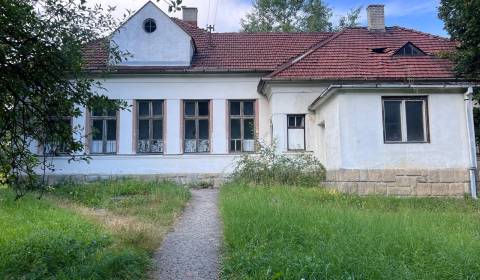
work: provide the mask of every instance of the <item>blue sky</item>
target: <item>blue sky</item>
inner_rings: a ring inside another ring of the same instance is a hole
[[[449,36],[443,29],[443,22],[437,16],[437,10],[440,0],[391,0],[379,1],[357,0],[323,0],[332,8],[334,16],[333,21],[338,23],[338,18],[342,15],[346,14],[350,9],[362,6],[361,21],[361,25],[366,26],[366,13],[365,8],[370,4],[385,4],[386,20],[387,26],[397,25],[415,29],[421,31],[443,36]],[[199,11],[199,26],[204,27],[208,24],[215,24],[217,32],[234,32],[240,30],[240,19],[252,9],[252,0],[183,0],[183,5],[197,7]],[[140,8],[148,0],[89,0],[89,2],[98,3],[105,5],[117,6],[117,12],[119,16],[127,9],[136,10]],[[167,10],[166,0],[153,0],[165,11]],[[177,13],[172,16],[181,17],[181,13]]]

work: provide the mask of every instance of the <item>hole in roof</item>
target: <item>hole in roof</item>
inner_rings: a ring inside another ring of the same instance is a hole
[[[370,49],[373,51],[371,52],[378,53],[385,53],[386,49],[385,47],[381,48],[374,48]]]
[[[422,50],[414,45],[410,42],[409,42],[397,50],[394,54],[394,55],[403,56],[422,56],[427,55]]]

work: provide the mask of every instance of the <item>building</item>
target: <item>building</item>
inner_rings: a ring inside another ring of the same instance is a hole
[[[68,163],[68,157],[55,156],[56,174],[88,177],[128,175],[186,178],[199,178],[223,176],[231,172],[235,161],[241,153],[255,152],[255,139],[267,143],[275,142],[279,153],[311,153],[318,157],[328,170],[327,184],[343,191],[365,194],[459,196],[470,192],[470,174],[476,174],[475,146],[472,141],[470,84],[454,76],[452,63],[439,54],[455,49],[455,41],[400,27],[384,27],[384,5],[370,5],[367,9],[369,27],[348,28],[336,33],[210,33],[197,27],[197,9],[183,7],[183,20],[171,18],[149,1],[108,39],[91,43],[85,51],[88,64],[85,68],[95,76],[110,63],[106,45],[113,44],[131,53],[133,57],[114,66],[115,72],[106,78],[100,78],[109,98],[126,100],[132,109],[118,112],[85,112],[84,117],[73,119],[71,124],[85,126],[85,151],[93,157],[90,163],[80,162]],[[93,126],[98,133],[91,134]]]

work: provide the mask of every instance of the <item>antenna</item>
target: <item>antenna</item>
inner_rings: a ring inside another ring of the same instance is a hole
[[[207,25],[206,29],[211,33],[213,31],[215,31],[215,26],[213,25]]]

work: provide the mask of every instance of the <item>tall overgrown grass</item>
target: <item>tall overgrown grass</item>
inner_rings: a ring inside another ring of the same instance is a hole
[[[224,226],[225,250],[222,277],[226,279],[480,279],[480,205],[472,200],[429,198],[362,197],[338,193],[321,188],[285,187],[281,186],[256,188],[234,182],[221,188],[220,203]]]
[[[308,153],[286,154],[276,152],[275,145],[268,145],[259,143],[258,153],[254,154],[244,154],[238,162],[233,173],[233,180],[246,183],[266,185],[273,185],[277,184],[295,186],[319,186],[325,180],[326,172],[325,168],[315,156]]]

